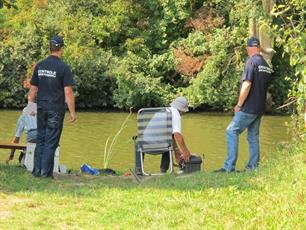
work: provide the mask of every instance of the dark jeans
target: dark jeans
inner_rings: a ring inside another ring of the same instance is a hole
[[[61,133],[62,132],[64,115],[65,115],[64,111],[53,111],[42,109],[38,109],[37,114],[37,142],[34,155],[34,166],[32,174],[35,176],[42,176],[51,177],[53,176],[54,158],[55,151],[59,144]]]
[[[170,163],[170,159],[169,152],[165,152],[161,154],[163,155],[162,156],[160,166],[161,171],[163,171],[164,172],[168,170]],[[141,172],[141,161],[139,148],[136,141],[135,148],[135,171],[137,172]],[[143,157],[144,159],[144,155],[143,153]]]

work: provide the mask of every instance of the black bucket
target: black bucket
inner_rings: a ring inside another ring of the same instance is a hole
[[[191,154],[191,158],[190,156],[189,162],[185,162],[184,164],[183,171],[186,173],[190,173],[198,171],[201,171],[202,158],[200,156],[192,155]]]

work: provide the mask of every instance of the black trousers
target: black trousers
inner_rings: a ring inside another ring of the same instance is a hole
[[[34,167],[32,173],[35,176],[40,176],[53,177],[54,158],[55,152],[59,144],[60,138],[62,132],[64,115],[65,115],[64,111],[59,112],[57,111],[52,111],[48,110],[38,109],[37,114],[37,141],[35,150],[34,155]]]
[[[161,171],[167,171],[169,168],[170,163],[170,159],[169,152],[166,152],[162,153],[162,154],[160,166]],[[135,148],[135,170],[136,172],[140,172],[141,170],[141,161],[140,154],[141,154],[139,150],[137,142],[136,141]],[[143,157],[144,159],[144,155],[143,153]]]

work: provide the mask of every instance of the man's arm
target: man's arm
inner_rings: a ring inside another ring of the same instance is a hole
[[[70,121],[73,122],[76,120],[75,105],[75,103],[73,91],[71,86],[66,86],[65,88],[64,86],[65,96],[66,101],[70,114]]]
[[[174,138],[178,146],[180,151],[182,152],[184,160],[187,161],[189,161],[190,155],[191,157],[191,154],[185,143],[184,139],[181,133],[176,132],[172,135],[174,135]]]
[[[35,102],[36,96],[37,96],[38,88],[37,86],[33,85],[32,86],[31,84],[30,89],[28,96],[28,103],[31,102]]]
[[[237,105],[234,107],[234,111],[236,112],[240,111],[240,109],[244,103],[249,93],[251,88],[251,84],[253,84],[249,81],[244,81],[242,84],[239,97]]]

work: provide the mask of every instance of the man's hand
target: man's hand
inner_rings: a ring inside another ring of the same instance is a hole
[[[18,137],[14,137],[12,141],[10,142],[13,143],[18,144],[20,140],[20,138]]]
[[[246,80],[242,82],[239,98],[237,104],[234,108],[235,109],[233,109],[235,113],[239,112],[245,101],[246,100],[251,88],[252,83],[250,81]]]
[[[185,153],[184,155],[183,153],[183,158],[185,162],[189,162],[191,155],[190,153]]]
[[[234,108],[235,109],[233,109],[235,113],[239,112],[241,108],[242,107],[237,104]]]
[[[75,122],[77,118],[76,115],[76,113],[70,113],[70,122]]]

